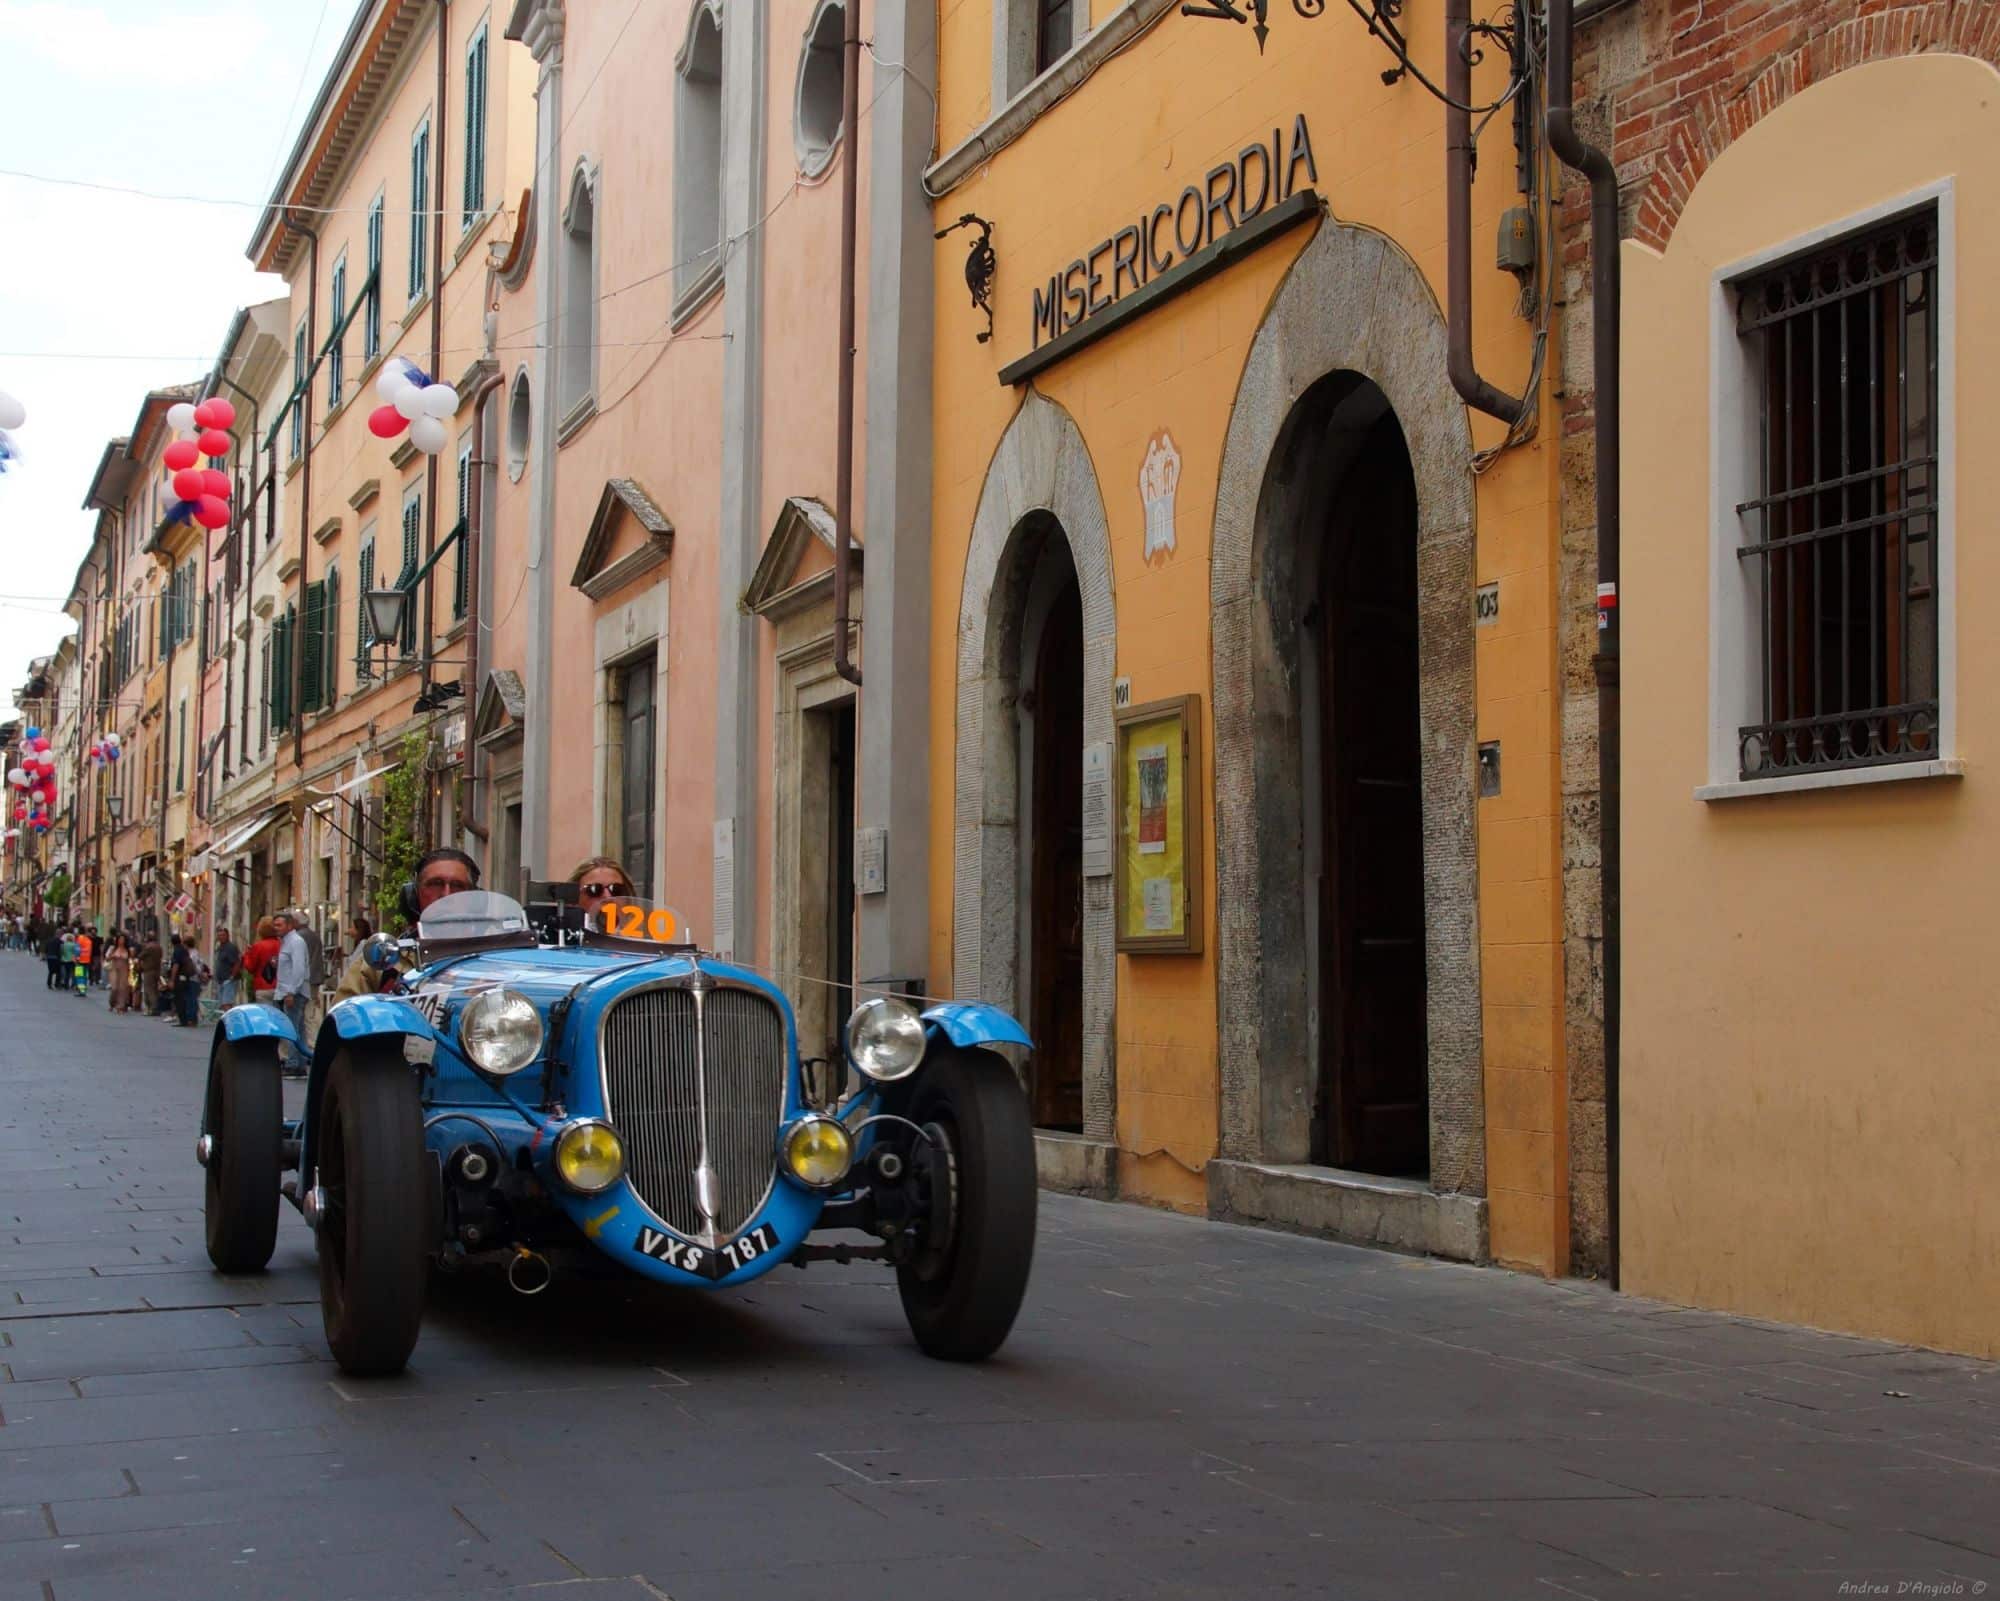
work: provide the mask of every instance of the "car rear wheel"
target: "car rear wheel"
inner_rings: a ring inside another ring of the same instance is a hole
[[[422,1115],[415,1075],[400,1055],[377,1048],[344,1048],[331,1064],[320,1096],[315,1176],[321,1195],[317,1233],[323,1320],[327,1340],[340,1369],[353,1376],[381,1376],[402,1371],[418,1338],[426,1284],[431,1198],[426,1176]]]
[[[278,1224],[282,1135],[281,1073],[275,1041],[220,1042],[212,1052],[201,1131],[205,1141],[205,1227],[207,1251],[216,1270],[238,1275],[263,1270],[273,1254]]]
[[[909,1105],[909,1117],[931,1136],[911,1144],[912,1176],[926,1205],[923,1237],[913,1258],[898,1268],[898,1289],[912,1332],[925,1353],[944,1360],[975,1361],[991,1355],[1006,1339],[1024,1296],[1033,1254],[1038,1189],[1032,1130],[1025,1098],[1010,1066],[991,1051],[946,1049],[935,1052],[918,1077]]]

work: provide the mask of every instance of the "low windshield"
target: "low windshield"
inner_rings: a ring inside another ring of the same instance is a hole
[[[693,945],[693,937],[684,919],[671,908],[636,897],[620,897],[585,906],[584,919],[586,943],[616,942],[620,944],[682,946]]]
[[[427,945],[509,937],[532,938],[524,909],[510,897],[493,891],[477,890],[444,896],[422,911],[419,923],[419,939]]]

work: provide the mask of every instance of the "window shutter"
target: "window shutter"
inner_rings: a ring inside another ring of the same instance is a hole
[[[429,126],[426,121],[413,139],[411,157],[411,220],[409,294],[412,301],[419,299],[425,291],[427,258],[425,234],[428,182]]]
[[[471,471],[471,450],[469,445],[461,449],[458,459],[457,499],[459,542],[455,549],[455,576],[453,596],[453,618],[460,619],[467,614],[470,573],[468,565],[469,506]]]
[[[397,588],[411,584],[418,568],[418,555],[422,513],[422,498],[414,498],[405,504],[403,511],[403,565],[397,581]],[[416,597],[413,591],[404,607],[404,623],[400,643],[401,650],[406,655],[414,652],[416,643]]]
[[[323,676],[321,653],[323,638],[325,585],[323,581],[311,581],[305,587],[298,647],[301,653],[300,710],[305,711],[317,710],[322,702],[321,691]]]
[[[270,724],[281,731],[289,725],[291,696],[290,643],[292,612],[288,606],[286,614],[272,621],[269,642],[269,690],[267,698],[270,708]]]
[[[320,697],[323,706],[334,706],[338,694],[339,576],[337,569],[330,568],[324,582],[323,616],[319,648],[321,673],[323,681]]]
[[[470,226],[483,207],[485,149],[487,36],[483,29],[472,42],[467,54],[465,162],[462,202],[465,226]]]
[[[363,679],[369,676],[368,650],[374,641],[369,619],[366,596],[375,586],[375,547],[372,539],[362,546],[358,560],[357,611],[357,677]]]

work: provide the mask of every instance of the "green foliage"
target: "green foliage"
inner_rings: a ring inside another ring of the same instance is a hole
[[[59,870],[52,876],[43,892],[43,899],[46,904],[58,909],[66,908],[71,899],[73,891],[71,879],[67,871]]]
[[[402,884],[412,876],[424,849],[421,810],[425,789],[424,761],[427,743],[422,735],[412,732],[402,742],[400,762],[384,777],[384,795],[381,881],[373,899],[379,922],[386,927],[400,917],[399,895]]]

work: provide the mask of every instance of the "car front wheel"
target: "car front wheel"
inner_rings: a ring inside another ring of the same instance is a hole
[[[422,1114],[415,1075],[398,1052],[348,1047],[332,1061],[321,1092],[315,1168],[319,1191],[318,1252],[324,1329],[331,1351],[343,1371],[354,1376],[388,1376],[404,1369],[419,1334],[427,1275],[431,1205],[426,1177]]]
[[[912,1331],[925,1353],[944,1360],[975,1361],[991,1355],[1006,1340],[1024,1296],[1033,1255],[1038,1191],[1032,1129],[1026,1101],[1014,1072],[1004,1060],[987,1050],[941,1049],[925,1065],[911,1098],[909,1117],[929,1135],[911,1145],[912,1174],[925,1204],[923,1235],[912,1258],[898,1268],[899,1294]]]
[[[216,1270],[234,1275],[262,1270],[273,1255],[278,1221],[282,1143],[281,1070],[274,1041],[220,1042],[212,1052],[201,1131],[205,1142],[205,1230],[207,1251]]]

